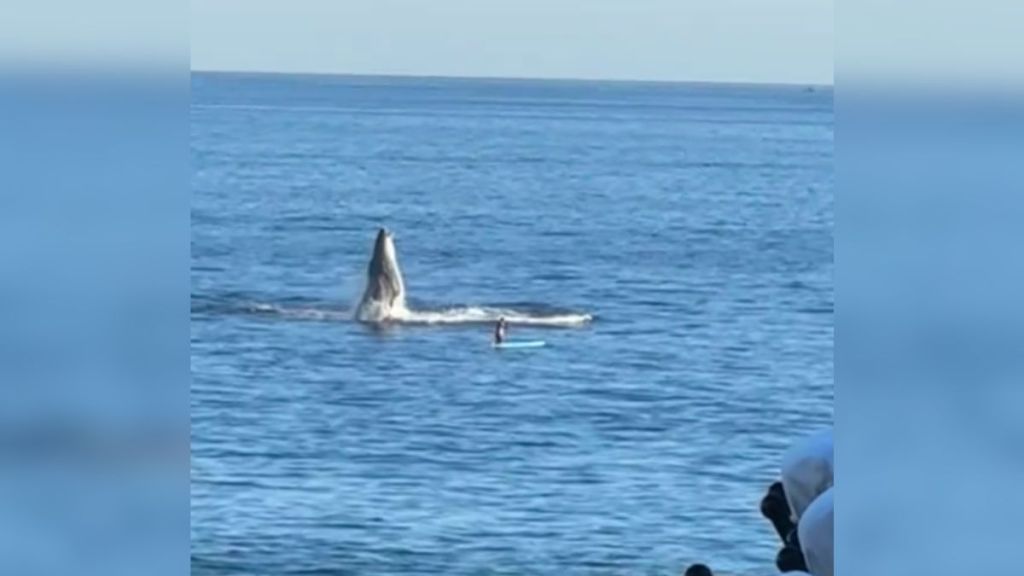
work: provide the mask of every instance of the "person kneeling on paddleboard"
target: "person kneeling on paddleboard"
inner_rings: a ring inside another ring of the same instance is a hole
[[[494,336],[495,344],[501,344],[505,340],[506,336],[507,328],[507,324],[503,316],[499,319],[495,328]]]

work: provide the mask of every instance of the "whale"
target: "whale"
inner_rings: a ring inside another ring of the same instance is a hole
[[[376,235],[371,258],[368,264],[365,290],[355,310],[355,318],[361,322],[378,323],[396,319],[407,312],[405,286],[403,276],[397,258],[393,234],[387,228],[381,227]]]

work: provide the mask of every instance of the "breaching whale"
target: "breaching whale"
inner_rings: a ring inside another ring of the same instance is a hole
[[[392,233],[385,228],[380,228],[375,241],[372,256],[368,265],[366,288],[356,310],[356,319],[363,322],[384,322],[406,311],[405,292],[404,282],[398,262]]]
[[[447,325],[458,324],[491,323],[502,317],[515,324],[536,326],[567,327],[583,325],[592,319],[591,315],[583,313],[549,311],[532,313],[505,308],[496,308],[484,306],[454,306],[438,309],[410,310],[407,306],[404,279],[398,263],[394,235],[386,228],[380,228],[376,236],[371,257],[366,270],[366,285],[361,299],[353,311],[355,320],[370,324],[400,323],[407,324]]]

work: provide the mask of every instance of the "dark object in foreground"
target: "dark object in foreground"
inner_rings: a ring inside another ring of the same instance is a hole
[[[769,488],[761,503],[761,512],[771,523],[783,543],[783,547],[776,556],[776,567],[783,573],[794,571],[806,571],[806,563],[800,547],[796,525],[791,518],[791,511],[781,482],[774,482]]]
[[[782,483],[777,481],[771,484],[760,504],[761,513],[771,522],[783,545],[776,557],[775,564],[779,571],[783,574],[796,571],[807,572],[806,561],[802,552],[798,536],[797,526],[792,519],[792,513]],[[703,564],[693,564],[686,569],[684,576],[714,576],[709,567]]]
[[[806,572],[807,568],[803,554],[798,545],[788,544],[780,550],[776,558],[776,567],[783,573],[795,571],[802,571]]]
[[[709,567],[703,564],[693,564],[686,569],[684,576],[713,576],[713,574]]]
[[[791,511],[786,498],[783,486],[781,482],[775,481],[769,488],[760,505],[761,512],[772,524],[781,540],[786,543],[787,536],[795,529],[795,525],[791,519]]]

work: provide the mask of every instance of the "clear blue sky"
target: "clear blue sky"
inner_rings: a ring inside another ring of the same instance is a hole
[[[217,70],[463,76],[533,77],[799,83],[832,84],[833,75],[833,0],[191,0],[192,69]]]

